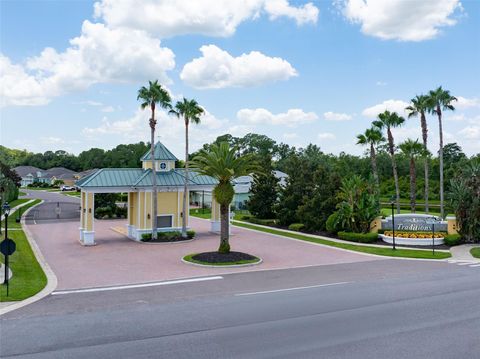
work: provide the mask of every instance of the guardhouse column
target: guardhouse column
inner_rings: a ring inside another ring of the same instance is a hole
[[[214,196],[212,192],[211,211],[211,220],[210,218],[211,230],[213,232],[220,232],[221,224],[220,208],[220,204],[216,201]]]
[[[94,201],[94,192],[85,192],[85,205],[84,218],[84,222],[83,239],[82,244],[87,246],[96,244],[94,238],[94,214],[95,210]]]

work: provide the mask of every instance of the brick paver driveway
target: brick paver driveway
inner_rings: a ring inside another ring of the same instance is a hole
[[[250,231],[242,228],[234,227],[232,231],[231,244],[234,250],[243,251],[259,256],[263,259],[263,263],[257,266],[238,268],[202,268],[182,263],[180,259],[187,254],[197,252],[215,250],[218,245],[218,236],[208,232],[209,222],[201,219],[191,218],[191,225],[197,232],[197,238],[194,242],[167,244],[148,244],[135,242],[112,230],[112,227],[124,226],[126,221],[110,220],[96,221],[95,226],[97,246],[84,248],[78,241],[78,222],[45,223],[29,224],[28,227],[42,252],[58,278],[58,289],[69,289],[138,283],[208,275],[269,269],[275,269],[313,265],[322,265],[376,260],[378,258],[319,246],[307,243]]]

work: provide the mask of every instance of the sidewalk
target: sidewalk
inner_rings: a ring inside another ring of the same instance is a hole
[[[22,207],[34,201],[36,199],[32,199],[28,201],[18,205],[10,209],[10,213],[12,214],[17,210]],[[1,221],[3,221],[5,216],[2,213],[1,217]]]
[[[465,244],[457,246],[451,247],[450,251],[452,255],[452,260],[462,261],[466,261],[480,263],[480,259],[476,258],[471,255],[470,250],[475,247],[478,247],[478,245],[472,244]]]

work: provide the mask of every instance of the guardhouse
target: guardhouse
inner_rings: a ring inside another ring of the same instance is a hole
[[[95,194],[102,193],[128,193],[127,233],[130,238],[140,241],[142,234],[152,232],[152,215],[153,209],[152,192],[152,181],[155,174],[157,185],[157,231],[169,231],[180,230],[182,225],[182,216],[187,216],[187,227],[189,223],[189,203],[187,203],[187,213],[182,213],[185,177],[185,169],[175,167],[176,157],[160,142],[156,142],[154,153],[154,160],[152,161],[149,150],[141,159],[142,168],[102,168],[75,183],[81,190],[80,242],[85,245],[95,245],[94,215],[95,211]],[[189,171],[189,178],[187,186],[188,191],[202,191],[211,192],[218,182],[213,178]],[[212,207],[211,230],[218,233],[220,227],[220,206],[213,200]],[[187,201],[190,196],[188,192]]]

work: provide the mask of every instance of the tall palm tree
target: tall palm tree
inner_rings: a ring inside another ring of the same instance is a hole
[[[202,149],[197,156],[195,156],[191,162],[191,167],[200,174],[209,176],[215,178],[218,182],[213,191],[213,196],[220,206],[221,224],[219,253],[230,253],[229,236],[229,207],[234,195],[234,190],[232,182],[235,178],[246,175],[255,174],[262,174],[258,165],[254,160],[254,154],[249,154],[238,156],[236,147],[231,148],[227,142],[222,142],[219,144],[212,144],[208,150]]]
[[[184,97],[183,100],[176,103],[174,109],[169,110],[169,113],[174,115],[178,118],[182,118],[185,124],[185,177],[183,197],[183,201],[182,232],[182,237],[187,238],[187,230],[186,228],[187,224],[186,220],[188,194],[188,188],[187,188],[189,177],[189,133],[188,131],[190,123],[199,124],[200,122],[200,117],[204,112],[203,108],[201,108],[195,100],[188,100]]]
[[[425,150],[423,145],[418,142],[418,140],[412,141],[414,140],[409,139],[399,145],[400,150],[402,151],[405,156],[409,158],[410,162],[410,199],[411,211],[415,213],[416,207],[416,175],[415,160],[417,156],[424,155]]]
[[[428,200],[429,194],[429,161],[427,143],[428,135],[428,131],[426,118],[426,114],[429,108],[429,97],[425,95],[417,95],[415,98],[411,99],[411,105],[405,108],[408,113],[408,118],[419,116],[422,132],[422,137],[424,149],[424,177],[425,187],[424,191],[425,211],[427,214],[429,211],[429,204]]]
[[[391,112],[387,110],[386,111],[378,115],[378,120],[374,121],[373,125],[377,127],[381,130],[386,129],[387,133],[388,145],[388,149],[391,157],[393,174],[394,178],[396,195],[396,201],[397,213],[400,213],[400,196],[398,176],[397,167],[395,159],[395,148],[394,139],[391,130],[392,128],[399,127],[405,122],[405,119],[397,114],[396,112]]]
[[[379,193],[379,180],[376,161],[376,152],[375,148],[386,139],[383,136],[381,131],[377,127],[373,127],[368,129],[362,134],[357,135],[357,140],[358,138],[357,144],[364,145],[370,145],[370,155],[372,170],[376,186],[376,189]]]
[[[440,205],[441,217],[444,218],[444,184],[443,161],[443,139],[442,116],[442,111],[450,110],[454,111],[455,109],[452,103],[458,99],[453,96],[451,96],[449,90],[443,90],[441,86],[436,89],[429,92],[429,112],[437,115],[439,123],[439,151],[440,173]]]
[[[152,239],[156,238],[157,234],[157,190],[155,160],[154,156],[155,148],[155,131],[156,123],[155,114],[156,104],[160,105],[160,107],[167,109],[171,108],[171,98],[168,92],[157,81],[149,81],[149,87],[142,86],[138,91],[137,100],[141,101],[141,108],[144,109],[150,106],[151,112],[151,117],[149,120],[150,129],[151,129],[150,153],[152,164],[152,209]]]

